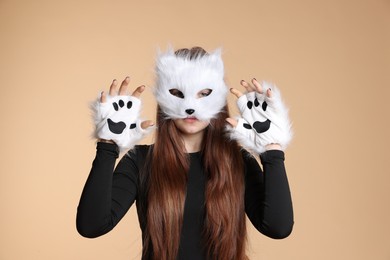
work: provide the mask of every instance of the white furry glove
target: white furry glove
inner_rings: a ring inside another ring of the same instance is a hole
[[[284,151],[291,140],[292,136],[291,124],[288,115],[288,110],[282,102],[280,92],[275,86],[263,81],[261,94],[259,91],[252,91],[239,97],[237,103],[239,109],[243,118],[238,118],[238,124],[234,127],[229,127],[232,139],[239,141],[244,147],[258,153],[262,153],[265,151],[268,144],[279,144]]]
[[[114,141],[119,147],[121,152],[133,148],[135,144],[150,132],[151,128],[142,129],[139,117],[141,105],[141,100],[135,97],[127,95],[110,96],[108,95],[105,102],[101,103],[99,99],[94,103],[93,108],[94,115],[93,115],[96,128],[95,129],[95,137],[98,138]]]

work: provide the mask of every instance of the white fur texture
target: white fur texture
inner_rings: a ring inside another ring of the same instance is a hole
[[[282,150],[286,149],[292,138],[292,129],[288,114],[288,110],[281,99],[280,91],[273,85],[267,82],[262,82],[263,94],[255,92],[250,92],[240,97],[237,102],[238,107],[243,117],[238,119],[238,125],[234,128],[228,127],[231,134],[231,138],[237,140],[247,149],[257,153],[263,153],[266,149],[266,145],[274,143],[281,144]],[[253,128],[254,122],[265,122],[267,119],[271,121],[269,129],[265,132],[259,133]],[[267,89],[271,89],[272,93],[272,97],[270,98],[266,96]],[[265,111],[261,108],[264,102],[268,103]],[[255,107],[255,99],[257,99],[258,105]],[[252,104],[250,109],[248,105],[249,101]],[[247,128],[251,125],[251,129]],[[247,127],[244,127],[245,123]]]
[[[204,121],[207,121],[213,118],[219,113],[226,103],[227,88],[224,81],[224,66],[221,56],[221,52],[219,49],[208,55],[190,60],[190,59],[182,57],[177,57],[171,48],[166,52],[158,55],[156,65],[156,71],[157,77],[154,92],[158,103],[168,118],[175,119],[185,118],[189,115],[184,110],[191,109],[196,111],[190,115]],[[171,89],[178,89],[184,94],[184,98],[180,98],[173,95],[168,91]],[[210,96],[198,98],[198,93],[205,89],[212,89]]]
[[[131,96],[107,96],[105,103],[101,103],[99,98],[92,104],[93,118],[95,125],[95,129],[94,134],[95,138],[99,138],[114,141],[119,147],[121,152],[123,152],[134,147],[137,142],[150,132],[150,128],[145,130],[141,128],[141,121],[139,117],[141,105],[141,100]],[[122,133],[115,133],[110,130],[109,120],[116,123],[123,122],[125,126]],[[127,105],[130,101],[131,106],[129,109]],[[116,105],[117,110],[115,109],[114,102]],[[129,127],[133,125],[132,129]],[[120,104],[123,104],[122,108]]]

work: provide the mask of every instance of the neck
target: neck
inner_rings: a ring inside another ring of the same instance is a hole
[[[202,142],[204,134],[204,131],[198,133],[189,135],[183,134],[182,137],[184,142],[185,148],[187,153],[191,153],[198,152],[201,150]]]

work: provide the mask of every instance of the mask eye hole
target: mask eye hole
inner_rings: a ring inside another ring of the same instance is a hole
[[[180,90],[176,89],[170,89],[169,91],[171,95],[172,95],[179,98],[183,99],[184,97],[184,95]]]
[[[212,89],[207,89],[209,88],[205,89],[204,89],[199,92],[198,93],[198,97],[201,98],[209,96],[212,92]]]

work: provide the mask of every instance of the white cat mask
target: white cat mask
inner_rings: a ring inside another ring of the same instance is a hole
[[[154,91],[157,101],[167,118],[174,119],[178,119],[190,117],[195,117],[200,120],[204,121],[208,121],[216,116],[226,104],[227,88],[224,81],[224,67],[221,55],[221,51],[217,50],[207,55],[191,59],[181,56],[176,56],[173,50],[171,49],[166,52],[158,55],[156,63],[156,71],[157,77]]]

